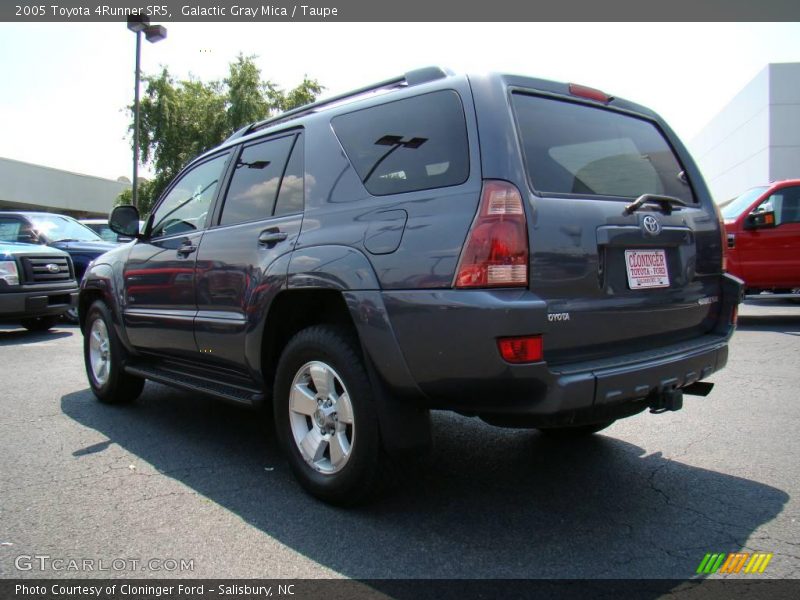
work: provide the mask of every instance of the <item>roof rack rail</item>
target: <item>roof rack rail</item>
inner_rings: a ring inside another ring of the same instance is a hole
[[[304,115],[312,113],[321,108],[344,100],[371,92],[405,86],[414,86],[446,77],[452,73],[439,67],[426,67],[410,71],[402,75],[382,81],[319,101],[298,107],[261,121],[256,122],[241,128],[224,141],[230,141],[275,124],[297,118]]]

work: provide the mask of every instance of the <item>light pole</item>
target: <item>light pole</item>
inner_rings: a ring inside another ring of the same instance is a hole
[[[127,18],[127,28],[136,34],[135,75],[134,114],[133,170],[132,191],[132,203],[135,208],[138,204],[138,173],[139,151],[139,120],[140,104],[139,100],[140,80],[141,35],[143,31],[148,42],[155,43],[166,38],[167,34],[166,27],[159,25],[151,25],[148,17],[141,15],[132,15]]]

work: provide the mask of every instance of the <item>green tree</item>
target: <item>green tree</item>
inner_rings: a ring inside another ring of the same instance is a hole
[[[271,81],[262,81],[260,71],[253,61],[254,57],[245,57],[240,54],[235,61],[229,65],[229,74],[224,82],[228,89],[227,123],[230,130],[234,131],[250,123],[264,118],[271,113],[272,106],[268,100],[277,88]]]
[[[303,82],[286,93],[269,80],[264,80],[253,56],[240,55],[229,66],[228,76],[222,81],[203,82],[195,78],[176,81],[164,67],[158,75],[142,77],[147,88],[140,102],[140,132],[139,149],[142,163],[151,167],[155,177],[145,182],[140,179],[138,198],[140,212],[144,215],[150,212],[152,205],[167,185],[188,161],[220,143],[235,131],[247,124],[267,118],[275,113],[291,109],[314,101],[324,88],[317,80],[304,76]],[[117,204],[130,203],[131,195],[130,190],[117,197]],[[134,131],[132,122],[128,131]]]
[[[317,80],[309,79],[306,74],[302,83],[284,95],[281,103],[278,107],[281,111],[286,111],[314,102],[317,97],[324,89]]]

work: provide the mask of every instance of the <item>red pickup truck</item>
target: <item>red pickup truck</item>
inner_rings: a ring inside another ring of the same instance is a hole
[[[791,294],[800,299],[800,179],[775,182],[769,185],[750,189],[731,201],[721,206],[727,238],[727,271],[745,280],[747,294],[756,294],[766,291],[776,294]]]

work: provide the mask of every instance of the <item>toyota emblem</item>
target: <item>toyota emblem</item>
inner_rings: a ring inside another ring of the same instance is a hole
[[[46,265],[46,269],[51,273],[59,273],[61,269],[59,265],[54,263],[51,263]]]
[[[658,235],[661,230],[661,225],[657,219],[654,216],[648,215],[643,218],[642,222],[642,226],[645,232],[653,236]]]

